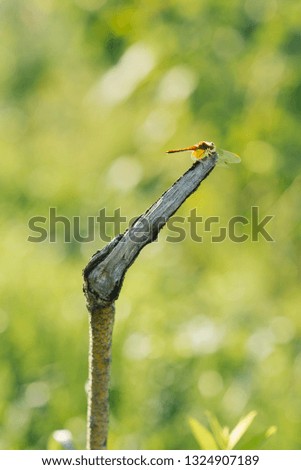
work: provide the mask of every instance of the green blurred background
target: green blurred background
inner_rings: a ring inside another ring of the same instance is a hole
[[[82,236],[87,232],[87,216],[96,216],[103,207],[111,216],[118,207],[128,219],[139,215],[191,165],[189,155],[165,156],[165,149],[190,145],[204,138],[241,155],[242,163],[227,170],[216,168],[198,191],[184,203],[177,215],[186,216],[196,207],[198,216],[219,216],[224,227],[235,214],[250,218],[251,206],[259,206],[260,216],[275,215],[267,227],[275,241],[269,243],[260,236],[258,241],[211,243],[211,234],[205,234],[203,243],[194,242],[189,235],[179,244],[166,241],[169,231],[165,227],[157,242],[145,248],[128,273],[116,307],[111,388],[110,449],[190,449],[198,448],[187,422],[189,415],[205,423],[205,410],[209,410],[231,428],[241,416],[254,409],[259,413],[252,428],[254,433],[276,424],[278,432],[265,446],[270,449],[300,449],[301,421],[300,213],[301,97],[301,3],[297,0],[214,0],[118,1],[0,0],[0,64],[1,96],[0,119],[1,179],[1,248],[0,449],[44,449],[53,430],[70,428],[78,448],[85,448],[86,393],[88,350],[88,317],[82,292],[81,270],[95,251],[106,244],[97,237],[90,243],[64,242],[63,224],[59,224],[56,242],[32,243],[27,238],[34,235],[27,225],[30,218],[37,216],[48,217],[50,207],[55,207],[58,215],[80,218]],[[111,223],[106,233],[115,235]],[[250,235],[250,226],[243,228]]]

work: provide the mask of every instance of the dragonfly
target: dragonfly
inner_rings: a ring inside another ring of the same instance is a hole
[[[196,144],[188,147],[178,149],[174,149],[166,151],[168,154],[188,151],[192,151],[191,156],[193,160],[200,160],[206,157],[209,157],[216,153],[218,157],[217,161],[217,165],[227,167],[229,163],[239,163],[241,160],[239,156],[233,153],[223,149],[217,148],[213,142],[201,141]]]

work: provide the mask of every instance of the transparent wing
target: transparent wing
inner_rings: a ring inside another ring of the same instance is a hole
[[[233,153],[223,149],[217,149],[218,158],[217,165],[226,167],[227,166],[230,164],[236,163],[240,163],[241,160],[239,156]]]

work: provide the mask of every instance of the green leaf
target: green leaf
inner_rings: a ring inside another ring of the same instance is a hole
[[[252,411],[247,415],[239,421],[239,422],[232,431],[229,436],[228,449],[233,449],[238,442],[246,432],[252,423],[257,413],[256,411]]]
[[[269,438],[277,432],[277,427],[275,426],[271,426],[265,431],[258,433],[249,439],[243,442],[239,447],[239,449],[244,450],[257,450],[261,448]]]
[[[217,419],[214,415],[207,411],[206,414],[208,421],[216,441],[221,450],[226,450],[228,445],[229,433],[229,429],[227,428],[222,428],[222,427]]]
[[[268,439],[277,432],[277,426],[273,425],[275,426],[270,426],[267,430],[265,436],[266,439]]]
[[[202,450],[217,450],[219,449],[215,440],[212,434],[200,423],[195,419],[193,418],[189,418],[189,424],[191,428],[193,434],[199,445]]]

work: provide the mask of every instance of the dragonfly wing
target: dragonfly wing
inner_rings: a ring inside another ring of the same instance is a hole
[[[228,169],[229,165],[227,162],[220,158],[218,158],[216,165],[220,167],[227,167]]]
[[[233,153],[226,150],[221,149],[217,149],[218,159],[218,163],[216,163],[220,166],[228,166],[228,164],[239,163],[241,160],[239,156]]]

